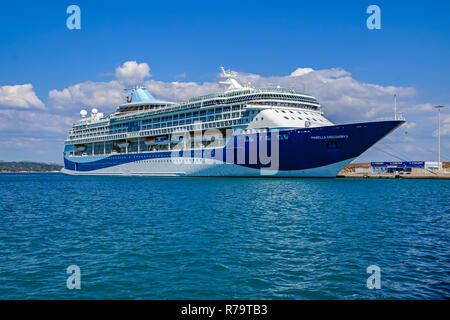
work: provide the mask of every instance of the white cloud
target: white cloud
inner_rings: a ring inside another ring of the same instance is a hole
[[[114,79],[113,81],[107,82],[84,82],[73,85],[60,91],[56,90],[49,91],[49,105],[58,112],[63,112],[67,114],[77,114],[81,109],[94,107],[99,108],[105,108],[100,112],[113,112],[118,105],[124,102],[125,93],[123,89],[123,85]]]
[[[101,108],[100,112],[109,113],[114,112],[118,105],[123,103],[127,92],[123,91],[125,87],[139,84],[143,84],[144,78],[150,76],[150,68],[147,63],[138,63],[135,61],[128,61],[117,67],[115,73],[117,80],[113,80],[108,82],[96,82],[88,81],[79,83],[60,90],[50,90],[48,99],[49,104],[55,111],[70,114],[78,113],[82,108]]]
[[[428,103],[423,103],[425,104],[417,104],[415,107],[416,110],[421,111],[432,111],[434,109],[432,104]]]
[[[443,115],[441,111],[441,116],[440,133],[441,137],[446,136],[450,136],[450,115]],[[438,135],[438,130],[436,129],[433,133],[433,135],[437,137]],[[445,110],[444,108],[443,110]]]
[[[382,117],[392,117],[393,111],[393,95],[397,93],[399,97],[399,107],[401,111],[401,105],[415,97],[417,91],[411,87],[404,87],[384,86],[362,82],[355,80],[348,71],[339,68],[316,70],[309,68],[298,68],[289,75],[281,76],[263,77],[257,74],[251,74],[238,72],[237,77],[243,84],[250,83],[255,87],[280,86],[310,93],[317,97],[327,115],[337,122],[344,122],[370,120]],[[138,64],[134,61],[128,61],[116,69],[116,75],[119,79],[108,82],[85,82],[73,85],[60,91],[52,90],[49,94],[49,104],[59,111],[68,111],[74,114],[86,106],[102,108],[105,113],[114,111],[117,106],[124,102],[125,95],[123,88],[132,81],[142,81],[149,73],[149,66],[145,63]],[[180,81],[168,82],[153,80],[148,80],[142,83],[158,99],[177,102],[184,101],[194,96],[217,92],[226,89],[217,82],[207,82],[201,83]],[[428,110],[428,104],[418,105],[414,104],[414,110]],[[408,112],[413,107],[409,106],[403,111]]]
[[[4,86],[0,87],[0,107],[9,108],[24,109],[28,109],[33,108],[45,110],[46,108],[42,101],[37,97],[34,91],[32,84],[25,84],[21,85]]]
[[[185,72],[175,75],[175,78],[178,79],[185,79],[187,75],[186,72]]]
[[[262,77],[258,75],[238,73],[242,83],[251,82],[254,87],[262,87],[280,85],[280,86],[306,92],[311,94],[318,98],[326,114],[334,120],[338,122],[344,122],[366,120],[374,119],[380,117],[392,116],[393,112],[393,97],[395,93],[404,100],[409,100],[415,97],[416,93],[415,89],[411,87],[404,87],[384,86],[362,82],[355,80],[347,70],[337,68],[309,71],[310,68],[303,68],[299,68],[288,76],[268,77]],[[301,76],[291,76],[300,69]],[[305,69],[309,72],[304,72]]]
[[[415,122],[409,122],[407,123],[406,123],[402,126],[406,129],[414,129],[412,128],[416,127],[417,123]]]
[[[412,87],[386,86],[356,80],[348,71],[338,68],[315,70],[308,68],[298,68],[291,73],[283,76],[267,76],[238,72],[237,77],[242,84],[250,83],[254,87],[280,86],[310,93],[319,99],[327,117],[336,123],[374,120],[378,118],[393,117],[393,95],[398,94],[398,111],[403,112],[409,122],[380,142],[380,148],[405,159],[429,159],[435,151],[436,139],[433,135],[437,128],[437,113],[430,103],[418,102],[416,89]],[[95,107],[105,114],[109,114],[125,101],[126,92],[122,89],[129,85],[142,84],[158,99],[179,102],[187,100],[191,97],[223,91],[227,87],[219,85],[218,81],[200,83],[184,81],[163,82],[151,79],[145,81],[145,77],[151,76],[148,64],[129,61],[116,69],[116,79],[108,82],[94,82],[88,81],[75,84],[61,90],[50,90],[47,103],[53,112],[28,112],[15,113],[10,110],[0,110],[0,132],[11,136],[20,135],[20,127],[30,137],[58,137],[59,140],[63,139],[74,121],[79,118],[78,113],[81,109]],[[371,149],[358,161],[394,160],[399,158],[391,158],[385,153],[377,152]],[[450,135],[450,118],[441,113],[441,136]],[[53,143],[59,148],[62,141]],[[445,145],[444,138],[441,145]]]
[[[36,137],[41,137],[47,135],[61,134],[65,135],[77,117],[71,117],[53,114],[47,112],[43,112],[27,110],[0,110],[0,132],[14,135],[18,134],[22,135],[32,134],[36,134]]]
[[[182,82],[178,81],[170,82],[157,81],[153,80],[147,80],[144,84],[147,89],[157,98],[163,100],[179,102],[180,101],[185,101],[193,97],[206,94],[214,93],[222,90],[223,89],[218,83],[214,82],[205,82],[200,84],[193,82]]]
[[[298,68],[290,74],[291,77],[298,76],[302,76],[314,71],[312,68],[302,68],[300,67]]]
[[[3,150],[8,150],[8,152],[0,153],[0,159],[4,161],[37,161],[63,164],[62,149],[63,151],[63,139],[45,138],[46,139],[21,136],[19,137],[7,137],[0,139],[0,148]]]
[[[44,139],[31,137],[23,137],[17,138],[19,137],[14,137],[10,139],[1,139],[0,142],[0,146],[7,147],[17,147],[21,148],[28,147],[32,147],[36,145],[38,143],[40,143],[44,141]]]
[[[138,63],[135,61],[126,61],[123,65],[116,68],[115,75],[118,80],[126,85],[132,86],[141,84],[145,78],[151,76],[150,72],[150,68],[147,63]]]

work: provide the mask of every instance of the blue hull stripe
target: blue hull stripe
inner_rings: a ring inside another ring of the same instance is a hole
[[[279,170],[283,171],[290,170],[302,170],[320,167],[357,157],[382,138],[403,123],[403,121],[382,121],[378,122],[359,123],[313,128],[295,129],[279,131],[280,138],[279,143]],[[71,157],[66,155],[64,159],[65,169],[76,171],[91,171],[110,167],[132,162],[153,159],[166,159],[176,155],[183,156],[182,151],[164,151],[162,152],[152,152],[110,155],[105,157],[92,157],[93,161],[89,162],[86,161],[89,156],[80,157]],[[243,136],[235,136],[235,145],[232,140],[228,145],[220,150],[208,151],[207,149],[189,150],[184,152],[184,156],[199,158],[209,158],[257,169],[269,167],[270,164],[265,165],[258,162],[253,164],[249,163],[249,151],[253,146],[249,144],[255,143],[258,149],[260,139],[259,134],[247,134],[249,141],[244,143],[245,163],[237,163],[237,152],[234,152],[234,158],[227,156],[227,150],[234,148],[239,145],[236,140]],[[222,150],[222,159],[216,158]],[[268,147],[268,153],[271,153],[269,142]],[[77,163],[77,158],[81,160]]]

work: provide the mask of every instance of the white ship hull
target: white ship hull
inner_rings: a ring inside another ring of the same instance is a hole
[[[209,159],[187,158],[174,158],[165,162],[157,162],[161,160],[149,160],[145,163],[140,161],[122,164],[116,166],[85,172],[62,169],[62,173],[69,175],[86,175],[121,176],[183,176],[218,177],[234,176],[235,177],[255,177],[259,176],[266,177],[334,177],[349,163],[355,158],[324,166],[310,169],[286,171],[275,171],[256,169]]]

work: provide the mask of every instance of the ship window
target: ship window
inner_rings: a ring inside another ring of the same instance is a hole
[[[290,119],[286,116],[283,117],[288,120]]]
[[[326,144],[327,148],[330,149],[337,149],[337,142],[335,141],[327,141]]]

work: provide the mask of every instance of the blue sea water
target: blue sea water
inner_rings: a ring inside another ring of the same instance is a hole
[[[230,178],[142,178],[120,177],[71,177],[58,174],[0,174],[0,299],[336,299],[441,299],[450,297],[450,180],[406,180]],[[78,265],[81,270],[81,290],[69,290],[66,286],[68,265]],[[381,268],[381,289],[368,290],[366,281],[370,275],[365,271],[372,264]]]

